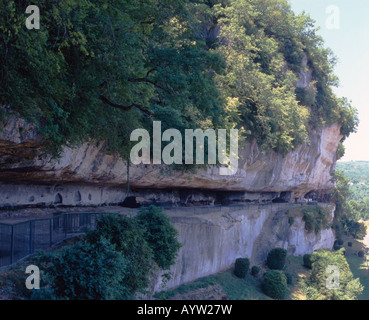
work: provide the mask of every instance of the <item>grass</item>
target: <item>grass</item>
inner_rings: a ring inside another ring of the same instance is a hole
[[[306,297],[302,291],[301,280],[307,278],[310,274],[310,270],[303,266],[303,256],[288,256],[287,263],[285,267],[286,271],[292,275],[293,281],[292,285],[288,285],[288,292],[286,300],[306,300]]]
[[[366,265],[365,259],[359,257],[354,255],[351,255],[346,257],[348,262],[350,266],[350,268],[355,278],[359,277],[360,279],[360,283],[364,286],[364,290],[360,296],[358,296],[358,300],[369,300],[369,271]]]
[[[362,294],[358,298],[358,300],[369,300],[369,267],[368,269],[369,262],[366,261],[369,257],[368,255],[363,258],[358,257],[357,252],[361,250],[365,252],[366,245],[364,240],[356,240],[351,237],[346,237],[342,240],[344,240],[344,246],[346,250],[346,258],[350,266],[351,271],[355,278],[359,278],[361,283],[364,287]],[[369,232],[369,221],[363,221],[368,227]],[[348,247],[348,242],[352,242],[352,247]]]
[[[262,293],[260,277],[256,278],[249,274],[243,279],[238,278],[234,275],[233,268],[226,271],[205,277],[188,284],[182,285],[173,290],[163,291],[155,295],[156,298],[161,299],[167,299],[177,294],[183,294],[201,288],[205,288],[211,285],[219,284],[227,295],[228,299],[233,300],[272,300]]]
[[[220,285],[230,300],[274,300],[264,294],[262,288],[262,277],[263,271],[261,270],[259,275],[255,277],[249,274],[243,279],[237,278],[233,272],[233,268],[230,268],[229,270],[205,277],[188,284],[182,285],[173,290],[159,292],[154,297],[158,299],[167,299],[177,294],[183,294],[201,288],[205,288],[211,285]],[[288,257],[288,258],[285,270],[292,275],[293,283],[289,285],[285,300],[304,300],[306,296],[302,293],[300,280],[308,275],[310,271],[303,266],[303,257]]]
[[[208,276],[208,277],[201,278],[193,282],[179,287],[173,290],[161,292],[156,297],[160,299],[167,299],[177,294],[182,294],[200,288],[205,288],[211,285],[219,284],[227,295],[228,298],[232,300],[263,300],[270,299],[262,293],[261,289],[259,285],[260,280],[250,275],[250,274],[244,279],[237,278],[233,273],[233,269],[226,270],[227,271]]]

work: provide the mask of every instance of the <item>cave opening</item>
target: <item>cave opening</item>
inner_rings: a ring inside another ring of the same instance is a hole
[[[135,208],[139,208],[140,206],[140,205],[137,201],[135,196],[129,196],[124,199],[124,200],[121,204],[122,207]]]
[[[291,198],[292,192],[288,191],[283,191],[285,192],[281,192],[278,197],[272,200],[273,203],[287,203],[291,201]]]
[[[57,193],[55,197],[55,199],[54,203],[57,204],[62,204],[63,200],[63,199],[60,193]]]

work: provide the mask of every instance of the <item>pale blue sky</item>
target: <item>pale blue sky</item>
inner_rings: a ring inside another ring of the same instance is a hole
[[[346,154],[342,161],[359,160],[369,160],[369,0],[289,0],[293,10],[297,13],[306,12],[316,21],[316,25],[321,27],[319,33],[324,39],[327,47],[331,48],[337,57],[338,61],[335,71],[340,80],[340,87],[335,89],[336,95],[347,97],[358,110],[359,114],[360,124],[357,133],[353,134],[345,141]],[[335,29],[329,28],[329,20],[332,15],[326,12],[327,7],[332,5],[339,9],[339,28]]]

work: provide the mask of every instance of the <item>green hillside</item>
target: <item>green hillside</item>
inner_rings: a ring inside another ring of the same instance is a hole
[[[337,162],[337,170],[342,171],[348,180],[349,189],[350,193],[348,197],[350,207],[353,211],[356,218],[361,219],[369,219],[369,161],[352,161],[348,162]]]

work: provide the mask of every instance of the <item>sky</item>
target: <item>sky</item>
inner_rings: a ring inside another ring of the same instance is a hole
[[[304,11],[310,15],[310,17],[316,21],[316,25],[320,27],[318,34],[322,36],[327,47],[331,48],[338,60],[335,70],[335,74],[339,77],[340,83],[339,88],[333,88],[338,97],[347,97],[358,110],[360,123],[357,133],[351,134],[344,143],[346,150],[345,156],[340,161],[364,160],[369,161],[369,0],[289,0],[293,10],[297,13]]]

